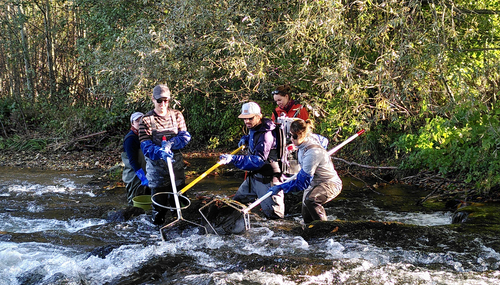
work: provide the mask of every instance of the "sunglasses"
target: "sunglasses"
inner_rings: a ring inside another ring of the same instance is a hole
[[[159,104],[163,104],[161,103],[165,102],[167,103],[171,100],[167,99],[159,98],[161,99],[157,99],[156,102]]]
[[[247,121],[251,121],[256,117],[254,116],[250,118],[245,118],[242,120]]]
[[[298,135],[296,134],[289,133],[289,136],[296,140],[297,138],[298,140]]]
[[[271,94],[274,95],[278,94],[281,92],[278,90],[274,90],[276,91],[272,91]]]

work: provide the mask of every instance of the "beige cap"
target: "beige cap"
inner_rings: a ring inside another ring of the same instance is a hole
[[[258,104],[254,102],[249,102],[244,104],[243,103],[241,114],[237,117],[240,118],[251,118],[257,115],[261,116],[261,110]]]

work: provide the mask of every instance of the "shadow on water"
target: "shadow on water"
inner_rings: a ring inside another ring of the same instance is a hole
[[[200,234],[199,230],[187,227],[180,231],[175,225],[168,232],[169,237],[163,241],[158,228],[150,222],[149,213],[137,208],[126,208],[125,188],[106,189],[89,183],[95,172],[56,172],[2,168],[0,174],[0,284],[271,284],[458,284],[498,284],[500,276],[499,236],[487,231],[470,232],[464,225],[451,225],[453,210],[429,210],[416,203],[430,192],[420,188],[388,184],[373,190],[363,187],[364,183],[343,177],[344,189],[340,195],[326,206],[329,222],[304,225],[300,213],[300,195],[288,195],[286,218],[282,220],[268,220],[256,209],[251,215],[251,228],[238,235]],[[243,173],[226,168],[216,170],[220,175],[209,175],[184,194],[192,200],[192,205],[182,213],[185,218],[199,224],[203,220],[197,210],[214,197],[228,197],[236,192],[243,178]],[[204,170],[215,164],[215,160],[193,159],[190,167]]]

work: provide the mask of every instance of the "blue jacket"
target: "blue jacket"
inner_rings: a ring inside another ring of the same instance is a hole
[[[261,169],[268,161],[270,151],[275,144],[275,139],[272,132],[275,129],[275,125],[273,121],[267,118],[263,118],[262,123],[251,129],[248,135],[242,137],[249,147],[249,155],[234,155],[232,161],[235,166],[242,170],[255,171]]]
[[[131,130],[130,130],[128,134],[125,137],[123,146],[129,160],[129,162],[135,172],[142,168],[140,163],[139,160],[139,154],[140,146],[139,139],[138,135]]]

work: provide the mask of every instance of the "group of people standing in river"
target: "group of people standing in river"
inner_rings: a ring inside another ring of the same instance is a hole
[[[270,219],[285,218],[284,193],[303,191],[302,206],[302,214],[305,224],[317,220],[328,220],[323,205],[336,197],[342,189],[342,183],[323,144],[312,134],[313,124],[305,107],[292,99],[289,85],[281,85],[271,92],[277,105],[270,120],[262,115],[260,106],[254,102],[243,103],[239,117],[250,132],[242,137],[237,145],[246,145],[249,154],[243,155],[221,154],[219,164],[232,164],[236,167],[247,172],[246,177],[234,196],[234,200],[244,203],[250,203],[272,191],[272,195],[260,203],[263,213]],[[131,128],[124,140],[125,153],[121,155],[125,165],[123,180],[127,185],[127,197],[129,205],[132,205],[132,198],[137,195],[146,195],[172,191],[167,159],[172,159],[176,186],[181,187],[185,184],[184,163],[180,150],[189,143],[191,136],[187,130],[184,118],[180,111],[170,108],[171,93],[167,85],[156,85],[153,90],[151,98],[155,108],[146,114],[135,112],[130,116]],[[276,139],[273,131],[277,126],[278,118],[291,118],[287,134],[296,150],[296,156],[300,168],[297,173],[286,181],[278,162],[276,147]],[[162,225],[165,221],[167,210],[152,203],[152,222],[157,225]],[[169,195],[155,195],[161,199],[155,201],[162,205],[168,205]]]

